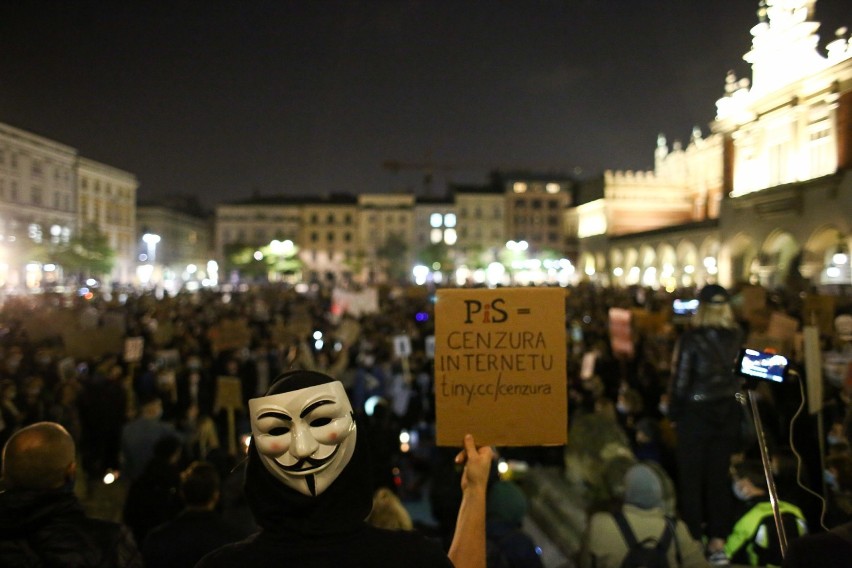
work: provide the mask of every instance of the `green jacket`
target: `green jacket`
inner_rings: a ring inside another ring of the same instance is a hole
[[[725,544],[725,551],[733,563],[747,564],[753,566],[780,566],[783,560],[771,503],[767,501],[758,503],[737,521]],[[807,525],[803,514],[799,508],[789,503],[779,500],[778,504],[785,530],[785,536],[790,540],[807,533]]]

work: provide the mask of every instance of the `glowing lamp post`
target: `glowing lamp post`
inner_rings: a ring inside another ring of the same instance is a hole
[[[143,235],[142,239],[145,244],[147,248],[148,260],[150,264],[154,264],[155,260],[157,244],[162,240],[158,234],[147,233]]]

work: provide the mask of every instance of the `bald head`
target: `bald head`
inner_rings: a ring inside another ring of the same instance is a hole
[[[3,459],[2,476],[8,488],[46,490],[62,487],[75,470],[75,446],[72,438],[61,425],[51,422],[39,422],[19,430],[10,437],[3,449]]]

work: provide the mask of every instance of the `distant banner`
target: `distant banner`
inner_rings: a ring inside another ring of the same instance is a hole
[[[332,293],[332,310],[335,315],[349,314],[357,318],[363,315],[370,314],[374,314],[379,312],[379,304],[378,291],[374,288],[368,288],[358,291],[352,291],[335,288]]]
[[[251,332],[246,322],[241,319],[233,319],[229,320],[224,320],[218,325],[209,330],[208,335],[213,351],[217,353],[224,351],[241,349],[249,346],[251,338]]]
[[[437,444],[445,446],[459,446],[466,433],[472,433],[479,444],[508,446],[561,445],[567,442],[567,408],[565,294],[561,288],[505,288],[496,290],[474,289],[454,289],[438,291],[435,309],[435,383]]]
[[[610,308],[609,313],[609,331],[612,351],[614,355],[632,359],[635,353],[635,348],[633,340],[631,327],[632,321],[632,314],[630,310],[619,308]]]
[[[90,360],[109,355],[123,355],[125,346],[124,337],[109,329],[97,328],[74,332],[65,331],[62,336],[66,354],[78,360]]]

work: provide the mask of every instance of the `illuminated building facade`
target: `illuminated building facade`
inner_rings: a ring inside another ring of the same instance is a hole
[[[138,183],[135,175],[102,163],[80,157],[77,163],[77,188],[79,230],[86,224],[96,224],[107,239],[109,247],[115,252],[115,262],[110,281],[114,283],[130,284],[135,282],[136,274],[136,194]]]
[[[193,289],[218,283],[219,273],[218,263],[213,262],[213,225],[211,217],[203,211],[195,199],[172,199],[162,203],[152,203],[140,202],[137,208],[135,247],[137,266],[137,281],[144,286],[161,286],[172,293],[184,288]]]
[[[587,276],[601,283],[661,285],[670,288],[716,281],[726,285],[747,281],[773,287],[782,286],[799,274],[812,285],[850,284],[848,252],[852,236],[852,172],[852,47],[842,33],[820,53],[812,2],[805,0],[767,0],[752,33],[752,47],[744,57],[752,66],[752,81],[727,75],[723,96],[717,103],[717,116],[706,139],[696,129],[686,149],[676,144],[670,152],[663,138],[658,142],[654,172],[607,172],[601,181],[581,188],[577,207],[567,212],[566,226],[576,228],[581,247],[580,266]]]

